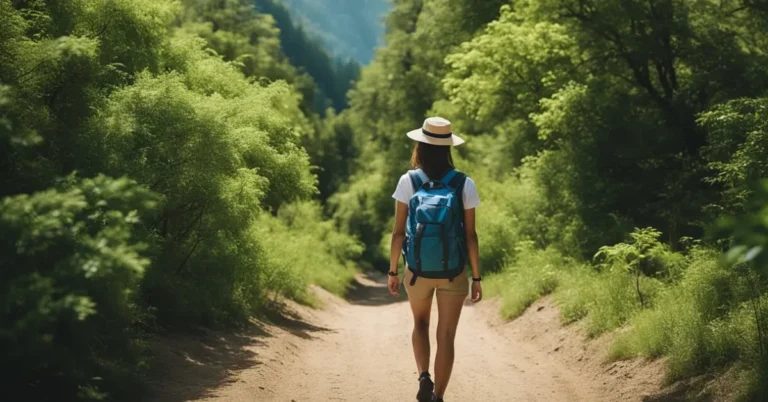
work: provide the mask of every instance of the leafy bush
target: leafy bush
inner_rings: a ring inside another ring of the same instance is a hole
[[[736,278],[730,268],[719,263],[719,254],[712,250],[696,248],[691,253],[681,280],[661,291],[653,308],[640,313],[632,321],[632,330],[619,339],[614,347],[613,354],[618,357],[638,354],[651,357],[669,356],[670,375],[674,378],[696,374],[707,368],[733,360],[735,349],[731,339],[723,338],[722,328],[717,323],[722,321],[731,309],[738,304],[738,295]]]
[[[252,84],[217,58],[204,53],[199,42],[178,39],[179,53],[188,55],[184,74],[174,73],[154,77],[147,74],[139,75],[135,84],[115,92],[92,122],[91,146],[105,157],[104,170],[128,175],[164,195],[163,209],[151,225],[162,239],[162,248],[147,277],[144,288],[148,303],[158,308],[158,316],[162,322],[215,324],[237,322],[252,313],[263,301],[263,279],[257,272],[268,267],[265,253],[251,228],[263,209],[279,210],[282,204],[309,197],[315,190],[306,152],[298,145],[302,119],[297,98],[286,85],[278,83],[263,87]],[[230,77],[224,81],[200,79],[209,75]]]
[[[745,208],[757,180],[768,177],[768,170],[764,162],[768,156],[768,148],[765,143],[768,138],[768,126],[766,126],[766,107],[768,99],[761,98],[757,99],[737,99],[717,106],[702,114],[699,121],[708,131],[709,144],[704,153],[708,161],[708,166],[713,173],[707,181],[723,186],[722,201],[715,212],[741,210]]]
[[[263,215],[252,229],[262,242],[269,262],[269,268],[262,274],[270,276],[264,280],[265,287],[271,291],[306,302],[312,302],[311,295],[307,292],[309,284],[316,284],[340,296],[344,295],[356,271],[356,263],[363,251],[363,247],[356,239],[338,230],[332,221],[323,221],[320,205],[313,203],[300,203],[287,206],[281,210],[277,219]]]
[[[768,231],[768,180],[764,179],[750,189],[751,195],[745,203],[744,212],[738,215],[724,217],[718,223],[717,228],[721,236],[726,235],[732,239],[731,248],[726,254],[726,261],[735,265],[734,273],[739,277],[743,302],[738,310],[732,314],[730,327],[740,338],[738,343],[742,358],[755,374],[755,384],[752,390],[759,398],[768,395],[768,378],[765,373],[768,372],[768,303],[766,297],[768,286],[768,255],[765,251],[768,246],[768,240],[765,235]]]
[[[137,330],[144,314],[136,303],[138,284],[148,264],[146,235],[138,224],[155,208],[158,198],[128,179],[114,179],[99,175],[92,179],[66,179],[58,188],[32,194],[4,198],[0,204],[0,320],[4,323],[0,335],[0,352],[3,367],[9,368],[0,381],[7,396],[14,400],[99,400],[111,394],[130,395],[145,358]]]
[[[599,249],[594,258],[600,262],[603,269],[618,273],[628,273],[634,277],[637,300],[642,308],[649,306],[651,302],[646,300],[647,296],[640,285],[641,276],[660,277],[669,272],[678,273],[682,256],[670,252],[666,246],[659,243],[660,232],[652,228],[643,229],[637,229],[629,235],[631,240],[629,243],[621,243],[611,246],[604,246]]]
[[[585,317],[588,334],[594,336],[616,329],[627,323],[633,316],[641,310],[641,306],[637,298],[635,278],[620,272],[609,272],[590,275],[573,276],[563,279],[563,287],[569,290],[562,297],[564,319],[569,320],[577,319],[581,316]],[[640,284],[650,296],[654,295],[660,286],[659,281],[645,277],[640,277]]]
[[[5,394],[25,400],[137,399],[134,379],[145,367],[141,338],[158,325],[242,324],[275,296],[306,297],[306,284],[318,283],[341,294],[353,272],[352,261],[361,251],[358,244],[321,217],[316,206],[290,206],[317,195],[317,181],[304,140],[310,136],[343,140],[334,128],[318,134],[323,125],[310,109],[313,87],[285,58],[273,18],[256,12],[248,1],[80,0],[57,2],[0,0],[0,197],[0,280],[0,344],[4,366],[15,369],[1,380]],[[296,256],[297,240],[323,244],[306,255]],[[316,155],[311,161],[329,166],[343,165],[335,155],[327,159]],[[58,181],[74,172],[92,179]],[[315,149],[342,153],[339,143]],[[339,185],[338,176],[332,175],[331,184],[325,191]],[[294,223],[283,222],[285,214],[297,216]],[[129,178],[111,180],[101,174]]]
[[[366,172],[352,178],[347,186],[341,191],[330,198],[329,203],[334,210],[334,218],[342,230],[356,237],[364,244],[363,259],[384,269],[388,263],[388,254],[382,250],[380,246],[384,240],[386,232],[391,232],[391,226],[388,226],[394,214],[395,201],[391,197],[400,176],[387,177],[380,173],[371,174]]]
[[[644,309],[655,305],[658,294],[664,286],[664,280],[670,280],[681,271],[685,263],[685,257],[680,254],[671,252],[668,247],[657,240],[661,233],[652,228],[638,229],[630,234],[630,242],[602,247],[595,256],[595,265],[591,267],[582,267],[565,273],[562,277],[562,285],[556,294],[561,307],[561,313],[564,321],[570,322],[585,318],[589,335],[595,335],[618,328],[628,322],[638,313]]]

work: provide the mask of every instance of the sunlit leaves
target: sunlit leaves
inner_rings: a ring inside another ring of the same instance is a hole
[[[3,363],[16,368],[3,377],[13,387],[5,386],[13,396],[20,383],[26,385],[29,373],[34,372],[41,381],[63,376],[63,380],[53,387],[30,388],[24,398],[45,399],[52,392],[74,395],[80,386],[98,386],[91,376],[111,370],[109,359],[124,359],[136,363],[142,358],[125,340],[132,334],[128,329],[135,319],[131,309],[139,279],[150,262],[142,254],[147,244],[142,244],[140,223],[157,205],[157,197],[131,180],[98,176],[93,179],[78,180],[70,177],[57,188],[37,193],[3,198],[0,204],[0,319],[4,324],[0,336]],[[91,353],[94,342],[100,345],[98,354]]]
[[[477,119],[489,128],[509,118],[520,118],[537,109],[538,100],[547,97],[557,90],[573,76],[579,55],[576,43],[566,27],[556,23],[527,21],[505,7],[500,19],[489,24],[485,31],[460,47],[456,52],[446,57],[451,69],[442,82],[450,99],[464,109],[470,118]]]
[[[2,364],[16,369],[1,384],[12,399],[21,392],[24,399],[45,400],[54,394],[64,400],[94,400],[130,396],[138,390],[133,381],[144,365],[137,329],[150,326],[153,321],[190,325],[240,322],[262,305],[272,283],[265,279],[278,269],[265,252],[257,225],[288,202],[306,199],[316,193],[316,180],[300,140],[314,128],[300,108],[301,96],[291,85],[273,79],[290,77],[294,70],[285,60],[271,17],[256,14],[251,7],[233,9],[206,2],[212,11],[195,24],[186,25],[179,2],[168,0],[97,0],[0,2],[0,193],[11,196],[0,199],[0,307]],[[215,19],[218,28],[210,39],[229,52],[224,58],[210,48],[211,43],[198,35]],[[344,265],[330,251],[318,252],[329,263]],[[337,286],[345,280],[329,275],[325,284]],[[244,75],[251,59],[251,75],[269,75],[268,80]],[[282,238],[290,238],[290,228],[281,227]],[[95,177],[81,180],[67,175],[76,171],[79,177]],[[295,294],[296,287],[282,293]]]
[[[712,171],[709,181],[725,187],[723,203],[719,208],[740,209],[745,206],[752,191],[752,187],[758,179],[768,177],[768,168],[765,163],[768,153],[768,100],[761,98],[757,99],[739,99],[720,105],[701,115],[700,122],[709,132],[709,144],[705,149],[705,155],[709,162],[708,166]]]

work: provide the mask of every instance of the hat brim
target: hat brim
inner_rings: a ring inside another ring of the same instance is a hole
[[[421,128],[414,130],[407,133],[407,136],[413,140],[434,145],[443,146],[457,146],[466,142],[461,138],[455,134],[454,134],[449,138],[444,139],[431,137],[424,134],[422,129]]]

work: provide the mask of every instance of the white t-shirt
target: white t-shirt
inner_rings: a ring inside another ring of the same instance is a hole
[[[414,193],[410,178],[407,173],[400,177],[395,191],[392,197],[398,201],[408,204]],[[471,178],[467,177],[463,190],[463,203],[465,209],[473,209],[480,205],[480,199],[474,182]]]

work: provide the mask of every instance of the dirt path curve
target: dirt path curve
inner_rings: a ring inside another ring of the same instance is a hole
[[[205,391],[191,377],[206,375],[202,373],[175,374],[186,378],[184,382],[166,383],[157,401],[207,400],[214,401],[282,401],[288,402],[323,401],[413,401],[417,387],[416,372],[410,341],[412,324],[408,302],[403,298],[393,298],[387,294],[383,277],[372,278],[360,276],[348,302],[322,292],[318,293],[326,307],[320,310],[302,309],[300,319],[286,318],[269,328],[254,342],[241,342],[237,346],[249,351],[251,364],[237,364],[235,369],[230,368],[227,360],[198,357],[200,365],[215,363],[220,366],[221,381],[204,380]],[[511,331],[496,318],[497,306],[467,303],[463,310],[456,341],[456,360],[453,374],[446,396],[446,401],[548,401],[608,401],[602,379],[580,372],[578,367],[568,366],[559,356],[526,339],[525,331]],[[431,327],[434,362],[437,315],[435,302]]]

